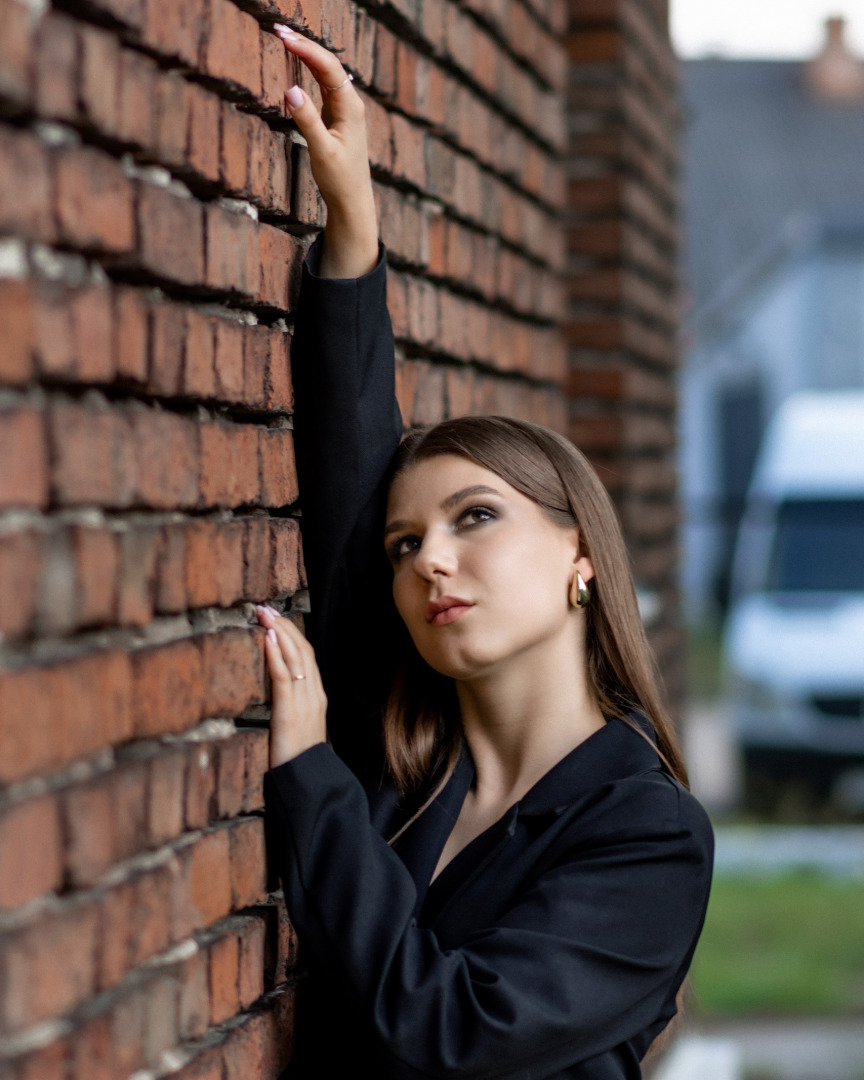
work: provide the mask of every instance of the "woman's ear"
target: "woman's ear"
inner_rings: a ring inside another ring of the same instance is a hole
[[[581,534],[581,529],[575,528],[575,547],[572,571],[574,579],[577,572],[580,574],[584,582],[590,581],[595,575],[593,563],[584,540]]]

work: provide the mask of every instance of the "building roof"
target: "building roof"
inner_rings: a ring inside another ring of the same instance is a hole
[[[685,281],[692,311],[711,304],[745,266],[760,262],[780,241],[797,219],[860,217],[864,208],[864,103],[839,103],[818,99],[805,83],[806,62],[727,60],[714,58],[684,62],[681,69],[685,116],[683,147],[683,252]]]

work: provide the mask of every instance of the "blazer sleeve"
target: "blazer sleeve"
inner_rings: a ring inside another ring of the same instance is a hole
[[[403,430],[394,388],[394,344],[386,300],[386,265],[383,245],[375,269],[359,279],[324,279],[317,276],[321,240],[314,244],[304,265],[292,350],[292,375],[295,391],[295,444],[301,504],[301,528],[311,607],[306,632],[314,645],[329,702],[328,727],[334,746],[361,773],[376,760],[381,700],[392,675],[381,661],[392,653],[388,642],[399,631],[392,600],[392,573],[383,552],[382,534],[388,471]]]
[[[711,828],[695,801],[671,783],[632,782],[608,835],[601,828],[570,857],[561,858],[530,883],[496,924],[475,932],[457,949],[442,950],[433,930],[419,927],[412,915],[416,897],[413,881],[398,857],[370,827],[363,793],[353,776],[323,744],[266,774],[266,802],[282,833],[281,870],[288,909],[307,950],[340,971],[371,1021],[386,1058],[387,1075],[402,1080],[435,1077],[513,1078],[548,1074],[607,1051],[638,1035],[674,1013],[673,997],[685,974],[704,917],[711,863]]]

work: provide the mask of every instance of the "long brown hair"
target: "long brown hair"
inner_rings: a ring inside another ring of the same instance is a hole
[[[587,608],[587,666],[592,688],[606,720],[639,712],[653,725],[660,756],[673,776],[686,786],[688,779],[672,725],[662,701],[657,671],[641,623],[630,566],[615,509],[608,494],[585,456],[565,438],[536,424],[501,416],[471,416],[448,420],[428,430],[409,434],[398,449],[393,468],[394,479],[417,462],[445,454],[464,457],[491,471],[540,506],[554,524],[580,529],[580,540],[592,559],[595,575],[591,583],[592,596]],[[398,787],[405,793],[421,790],[433,775],[449,776],[463,743],[454,683],[429,667],[412,646],[406,646],[384,713],[384,740],[388,766]]]

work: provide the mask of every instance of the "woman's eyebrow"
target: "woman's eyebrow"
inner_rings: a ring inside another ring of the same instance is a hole
[[[480,495],[493,495],[502,496],[501,492],[485,485],[474,485],[459,490],[448,496],[441,502],[440,508],[445,511],[453,508],[465,499]],[[400,519],[388,523],[382,532],[385,538],[391,533],[412,527],[411,522],[405,519]]]

